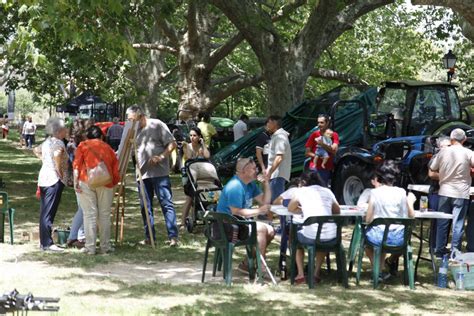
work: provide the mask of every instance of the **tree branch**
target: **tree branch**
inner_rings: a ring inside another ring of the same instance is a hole
[[[254,86],[263,81],[263,75],[254,75],[256,76],[243,77],[236,79],[231,83],[227,84],[225,87],[221,87],[217,88],[217,87],[212,88],[209,94],[210,95],[209,102],[209,107],[214,107],[226,98],[245,88],[252,86]]]
[[[175,47],[179,47],[180,38],[177,31],[172,24],[169,23],[166,19],[161,16],[157,16],[156,19],[156,24],[162,32],[169,40],[171,44]]]
[[[133,48],[142,49],[157,50],[170,53],[174,55],[176,55],[178,54],[178,50],[176,48],[169,46],[160,44],[152,43],[135,43],[131,45]]]
[[[272,18],[272,21],[275,22],[279,21],[283,19],[292,13],[298,8],[303,5],[307,3],[307,0],[295,0],[282,6],[280,8],[277,12]]]
[[[411,0],[412,5],[431,5],[448,7],[457,12],[461,15],[472,25],[474,25],[474,0]]]
[[[217,64],[229,54],[244,40],[244,36],[239,31],[239,33],[230,38],[229,40],[217,49],[212,52],[211,53],[208,61],[206,67],[211,73],[214,68],[215,68]]]
[[[339,72],[339,71],[320,68],[315,68],[310,71],[310,76],[329,80],[334,80],[343,82],[351,84],[362,84],[366,85],[369,83],[364,80],[363,80],[356,76],[351,74]]]

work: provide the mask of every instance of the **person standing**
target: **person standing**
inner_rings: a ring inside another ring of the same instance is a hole
[[[268,117],[266,124],[266,129],[271,135],[269,147],[268,165],[264,175],[270,179],[271,197],[271,203],[284,192],[286,182],[289,181],[291,173],[292,155],[290,143],[288,137],[289,133],[282,128],[282,120],[280,116],[273,115]],[[281,244],[280,249],[281,253],[280,258],[280,270],[282,269],[283,263],[286,259],[286,255],[288,239],[288,233],[289,227],[285,216],[280,216],[281,234]]]
[[[233,129],[234,138],[234,142],[243,137],[247,134],[248,130],[248,128],[247,124],[249,120],[249,118],[247,115],[243,114],[242,114],[237,122],[234,124]]]
[[[317,120],[318,127],[319,129],[311,133],[305,145],[306,148],[305,155],[311,159],[309,166],[310,170],[318,173],[322,179],[325,186],[328,186],[331,178],[334,167],[333,161],[339,145],[339,134],[333,130],[331,139],[332,143],[329,145],[325,142],[323,137],[329,128],[330,122],[329,116],[325,114],[319,114]],[[329,155],[327,162],[323,165],[323,159],[315,159],[318,147],[323,147]]]
[[[432,179],[438,178],[440,187],[439,190],[438,212],[453,214],[452,227],[453,234],[451,244],[451,253],[461,248],[461,243],[464,227],[464,221],[466,213],[469,207],[470,196],[471,178],[470,172],[472,167],[474,167],[474,153],[469,149],[463,147],[463,143],[467,140],[466,135],[462,129],[456,128],[450,133],[451,146],[441,149],[431,162],[429,168],[429,174]],[[450,221],[438,219],[437,224],[436,247],[435,253],[437,257],[442,257],[447,251],[445,248],[447,243],[448,231]],[[474,234],[474,232],[468,232],[468,234]]]
[[[64,250],[54,244],[51,235],[52,227],[66,181],[67,178],[68,158],[65,145],[63,141],[67,134],[67,129],[62,119],[54,117],[49,119],[46,124],[46,132],[49,136],[42,144],[35,153],[42,161],[42,166],[39,173],[38,180],[38,185],[40,192],[40,219],[39,223],[40,241],[41,250],[59,252]]]
[[[269,144],[270,142],[271,137],[266,128],[257,136],[256,143],[256,156],[258,163],[259,169],[260,167],[261,173],[265,171],[268,165]]]
[[[25,145],[25,137],[23,133],[23,127],[25,123],[26,120],[24,116],[22,115],[19,121],[18,126],[18,132],[20,140],[20,146],[22,149]]]
[[[170,246],[174,247],[178,245],[178,230],[176,222],[176,214],[172,200],[171,184],[169,174],[170,169],[169,162],[169,157],[171,153],[177,146],[176,142],[166,124],[160,120],[148,118],[139,106],[135,105],[128,108],[126,112],[129,120],[138,122],[138,129],[136,137],[137,153],[137,166],[140,170],[145,188],[145,202],[142,198],[142,194],[140,194],[141,207],[146,239],[142,242],[145,244],[151,244],[151,238],[156,239],[156,235],[154,225],[153,202],[154,193],[158,197],[165,220]],[[147,204],[150,223],[153,235],[150,237],[147,223],[144,203]],[[140,183],[138,183],[139,193],[141,190]]]
[[[8,115],[6,114],[5,114],[2,125],[1,124],[2,130],[2,138],[6,140],[8,139],[9,125],[8,119]]]
[[[100,245],[100,253],[104,254],[114,251],[110,244],[110,232],[111,228],[110,211],[113,201],[113,189],[120,179],[118,168],[118,161],[115,154],[110,146],[104,142],[105,138],[101,129],[97,126],[91,126],[86,131],[87,140],[81,141],[76,150],[73,164],[74,172],[74,188],[78,195],[79,202],[80,206],[83,211],[85,236],[86,240],[84,248],[82,250],[83,253],[94,255],[96,251],[97,227],[99,227]],[[104,186],[92,187],[88,185],[88,175],[87,170],[97,167],[102,161],[104,163],[111,177],[110,182]]]
[[[113,121],[113,125],[109,127],[108,131],[107,132],[107,141],[114,151],[117,151],[120,144],[123,132],[123,128],[124,127],[119,124],[119,118],[114,116]]]
[[[206,146],[208,147],[206,148],[210,148],[212,137],[214,137],[217,133],[216,129],[215,128],[210,122],[210,117],[209,113],[202,113],[202,117],[200,122],[199,122],[197,126],[200,130]]]
[[[35,143],[35,141],[36,125],[32,122],[32,118],[33,117],[29,116],[27,121],[24,123],[23,130],[23,134],[25,135],[25,139],[27,148],[31,149]]]

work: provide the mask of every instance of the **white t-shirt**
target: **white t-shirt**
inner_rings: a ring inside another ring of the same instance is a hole
[[[373,218],[408,218],[408,211],[407,198],[406,191],[402,188],[391,186],[382,185],[381,187],[375,188],[370,191],[370,201],[373,205],[373,211],[374,215]],[[399,227],[401,225],[390,225],[390,230],[393,230]]]
[[[282,128],[279,128],[271,137],[270,146],[270,150],[268,158],[268,164],[267,171],[271,169],[277,155],[283,155],[283,159],[277,169],[271,174],[270,178],[273,179],[279,177],[281,177],[288,181],[290,180],[291,172],[292,158],[292,154],[290,142],[288,137],[289,133]]]
[[[304,219],[305,220],[310,217],[315,216],[332,216],[332,205],[337,202],[335,196],[330,189],[316,185],[305,187],[297,188],[293,197],[300,203]],[[333,223],[328,223],[323,225],[321,233],[321,241],[330,240],[336,238],[337,226]],[[307,226],[303,226],[302,232],[304,236],[315,240],[318,228],[318,224],[314,224]]]
[[[244,121],[240,120],[239,120],[234,124],[233,129],[234,137],[234,141],[236,141],[244,136],[247,131],[248,130],[247,125]]]
[[[470,191],[471,181],[470,168],[474,166],[474,155],[472,151],[460,145],[452,145],[452,146],[441,149],[438,154],[434,156],[430,164],[430,169],[439,172],[439,182],[440,186],[439,195],[454,198],[470,199]]]

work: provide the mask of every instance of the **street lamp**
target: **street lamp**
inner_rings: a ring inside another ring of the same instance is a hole
[[[448,69],[447,74],[447,81],[450,82],[451,82],[453,76],[455,71],[456,57],[452,52],[452,50],[449,50],[447,54],[444,55],[442,59],[444,68],[447,69]]]

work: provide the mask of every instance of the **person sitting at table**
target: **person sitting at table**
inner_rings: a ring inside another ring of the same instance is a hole
[[[407,196],[406,191],[402,188],[394,186],[396,175],[400,173],[399,169],[394,160],[388,160],[382,164],[377,166],[375,173],[375,188],[371,190],[366,217],[366,222],[370,223],[376,218],[414,218],[415,214],[413,205],[416,199],[412,193]],[[387,279],[392,275],[396,275],[398,264],[398,258],[400,255],[393,254],[385,260],[386,254],[382,253],[380,259],[381,266],[385,263],[390,273],[381,273],[379,277],[383,280]],[[397,225],[390,225],[390,229],[387,238],[387,244],[397,246],[402,245],[404,234],[404,227]],[[372,227],[366,231],[366,236],[369,243],[377,246],[381,245],[384,233],[385,227],[382,225]],[[374,255],[373,248],[367,246],[366,253],[373,266],[373,259]]]
[[[257,166],[252,158],[239,158],[236,165],[236,174],[227,183],[222,190],[217,207],[217,212],[226,213],[230,215],[235,215],[248,218],[256,216],[260,214],[267,214],[270,210],[270,204],[271,192],[268,177],[260,179],[263,184],[264,189],[263,193],[255,181],[257,178]],[[273,239],[275,234],[273,227],[265,223],[256,221],[257,235],[257,240],[259,249],[262,256],[265,257],[267,247]],[[239,266],[238,270],[248,274],[249,268],[245,260]],[[252,208],[253,199],[259,204],[260,208]]]
[[[320,176],[316,173],[311,172],[309,173],[303,173],[300,178],[300,183],[302,187],[296,190],[294,196],[289,203],[288,210],[293,213],[302,213],[305,221],[308,217],[316,216],[320,216],[336,214],[340,214],[340,207],[334,195],[330,189],[323,187],[324,183]],[[298,241],[302,244],[310,245],[314,244],[318,228],[318,224],[313,224],[308,226],[304,226],[297,234]],[[303,261],[304,257],[304,251],[301,247],[296,250],[296,257],[297,275],[295,279],[296,284],[301,284],[305,282]],[[328,223],[323,226],[320,237],[322,241],[330,241],[336,238],[337,226],[333,223]],[[320,274],[321,266],[326,255],[326,252],[316,252],[315,273],[315,279],[316,283],[320,283]]]
[[[357,202],[357,206],[361,208],[367,208],[369,203],[370,195],[372,189],[376,187],[375,175],[373,172],[370,177],[372,188],[365,188],[359,197]]]

